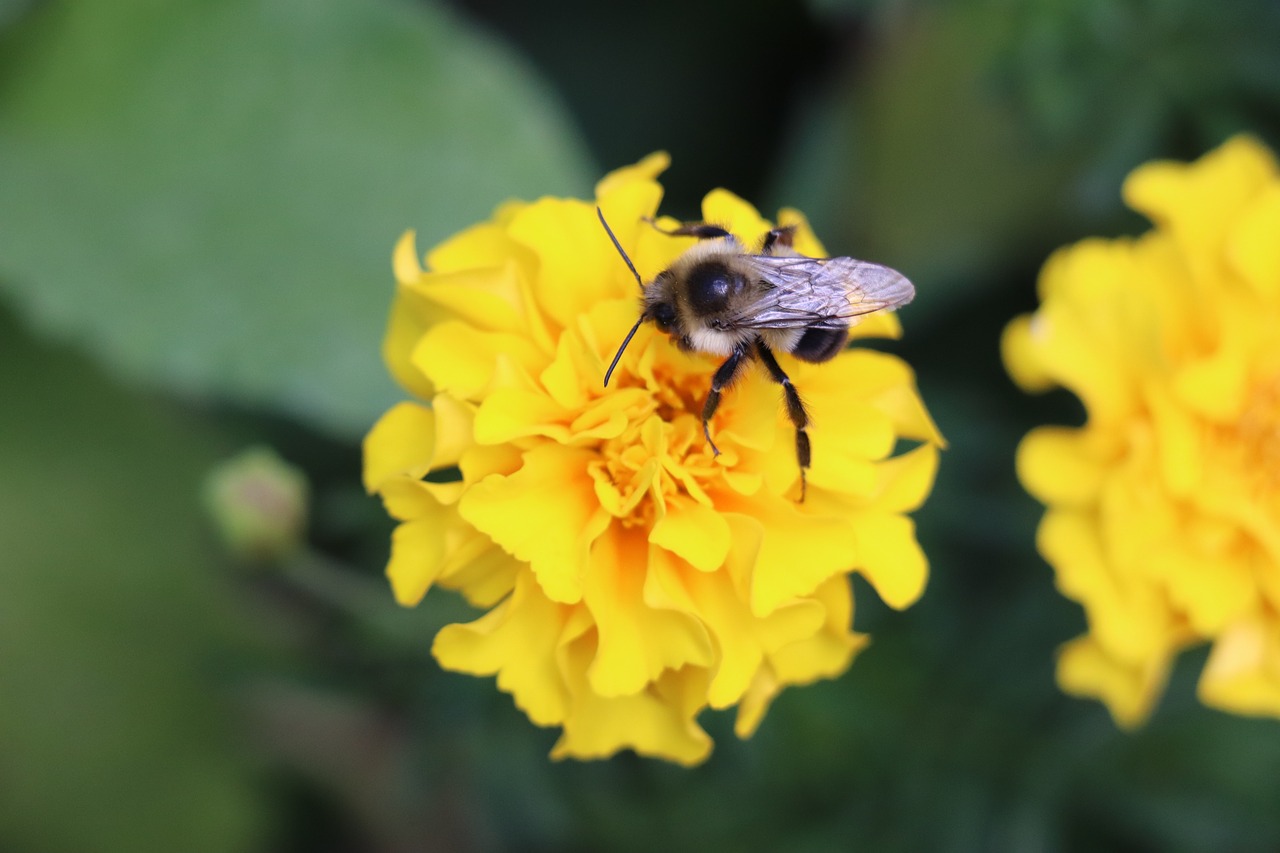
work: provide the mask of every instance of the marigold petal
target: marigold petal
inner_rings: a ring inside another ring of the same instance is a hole
[[[876,312],[856,319],[850,327],[850,339],[855,341],[865,339],[879,339],[896,340],[902,338],[902,325],[897,312],[881,311]]]
[[[758,669],[748,689],[743,695],[738,705],[734,729],[735,735],[741,739],[746,739],[752,736],[762,722],[773,700],[781,691],[783,687],[769,666],[763,666]]]
[[[848,669],[857,653],[866,647],[871,640],[865,635],[847,631],[838,633],[824,631],[783,647],[768,657],[775,677],[780,685],[802,686],[824,679],[836,677]]]
[[[459,524],[449,533],[469,537],[466,541],[448,544],[453,550],[437,581],[437,585],[460,592],[471,606],[479,608],[492,608],[513,591],[518,575],[527,570],[527,565],[518,561],[459,519]]]
[[[1150,658],[1146,663],[1134,664],[1121,661],[1111,656],[1092,638],[1085,636],[1069,642],[1060,648],[1057,669],[1057,680],[1063,690],[1071,695],[1102,699],[1118,726],[1132,728],[1147,720],[1164,687],[1168,674],[1169,658],[1162,656]]]
[[[836,400],[842,395],[847,399],[861,400],[887,414],[899,437],[923,441],[945,447],[946,442],[924,405],[916,388],[914,374],[910,367],[898,357],[870,350],[853,349],[832,362],[805,375],[805,393],[814,396],[829,394]],[[836,415],[827,420],[835,421]]]
[[[1274,303],[1280,295],[1280,245],[1277,245],[1276,235],[1280,233],[1280,186],[1272,185],[1264,190],[1252,205],[1245,210],[1227,244],[1228,257],[1235,268],[1254,289],[1258,295]]]
[[[592,549],[590,568],[583,581],[583,601],[594,617],[598,629],[597,652],[587,672],[590,689],[602,697],[628,696],[639,692],[666,670],[676,670],[686,665],[709,666],[712,661],[711,642],[700,621],[674,609],[649,607],[645,602],[643,594],[649,550],[640,532],[615,528],[598,539]]]
[[[548,444],[524,453],[524,465],[512,475],[491,475],[470,488],[462,497],[458,508],[466,520],[485,533],[516,558],[528,562],[545,594],[556,602],[573,603],[581,598],[583,573],[586,568],[590,546],[608,525],[609,516],[601,509],[587,467],[595,452]]]
[[[794,598],[808,595],[831,575],[849,570],[857,559],[857,549],[850,521],[847,517],[814,515],[800,510],[794,501],[763,492],[750,498],[727,496],[722,502],[725,513],[736,512],[763,522],[763,540],[750,582],[751,611],[758,616],[767,615]]]
[[[730,532],[728,522],[715,510],[693,500],[679,500],[674,498],[667,501],[665,516],[655,523],[649,535],[649,542],[670,551],[688,562],[698,570],[706,572],[714,571],[722,565],[728,553],[730,545]]]
[[[1006,369],[1016,384],[1023,390],[1030,393],[1046,392],[1058,384],[1052,373],[1044,365],[1040,355],[1041,343],[1038,339],[1040,327],[1034,314],[1026,314],[1016,318],[1007,325],[1001,337],[1001,354]]]
[[[1228,423],[1240,417],[1246,403],[1248,375],[1248,359],[1227,341],[1213,354],[1190,362],[1178,370],[1174,378],[1173,393],[1178,401],[1199,416],[1221,423]]]
[[[519,335],[480,331],[462,321],[445,321],[436,324],[422,336],[412,354],[412,364],[441,391],[460,399],[476,399],[491,386],[500,365],[500,360],[505,359],[529,372],[537,373],[544,365],[546,358],[528,338]]]
[[[670,167],[670,155],[665,151],[656,151],[646,156],[635,164],[618,168],[608,173],[596,184],[595,193],[597,198],[612,194],[634,183],[656,182],[656,178]]]
[[[702,203],[703,221],[723,227],[744,242],[745,246],[748,250],[758,249],[765,235],[773,228],[773,224],[762,217],[755,207],[730,191],[718,188],[705,195]]]
[[[1154,223],[1170,229],[1193,251],[1188,260],[1193,263],[1209,258],[1237,217],[1237,211],[1267,183],[1275,179],[1276,163],[1269,151],[1256,138],[1240,135],[1191,164],[1164,161],[1145,164],[1134,171],[1123,184],[1123,196],[1130,207],[1148,216]]]
[[[426,263],[433,273],[450,273],[500,265],[505,261],[513,261],[527,271],[533,270],[535,262],[533,256],[522,246],[508,235],[502,223],[486,222],[468,228],[449,238],[430,251],[426,257]],[[509,204],[503,208],[509,217],[525,205],[521,203]]]
[[[735,724],[735,734],[741,738],[749,737],[761,722],[772,700],[785,686],[807,684],[820,679],[834,677],[847,670],[856,654],[870,643],[869,637],[851,631],[853,608],[852,588],[847,577],[841,575],[830,578],[816,589],[808,604],[816,605],[825,618],[820,630],[770,650],[767,660],[743,698]]]
[[[1085,323],[1075,305],[1062,301],[1049,301],[1035,314],[1036,334],[1042,338],[1038,354],[1044,370],[1083,400],[1091,416],[1105,422],[1114,422],[1126,418],[1137,406],[1138,400],[1133,378],[1129,373],[1131,364],[1103,346]]]
[[[645,602],[679,609],[699,619],[706,627],[715,643],[717,660],[706,697],[711,707],[724,708],[738,702],[752,682],[764,659],[764,655],[798,639],[810,636],[822,626],[823,610],[816,602],[805,600],[785,605],[762,619],[752,615],[743,596],[740,580],[749,577],[759,550],[762,528],[758,523],[737,516],[731,523],[734,530],[724,572],[696,571],[661,548],[652,550],[645,588]]]
[[[1225,629],[1216,639],[1198,686],[1198,693],[1203,703],[1238,714],[1280,716],[1280,633],[1273,619],[1253,617],[1242,619]]]
[[[481,330],[518,333],[524,330],[526,309],[522,302],[517,270],[514,261],[505,265],[480,267],[448,272],[440,272],[423,275],[418,281],[405,286],[451,315]]]
[[[1155,433],[1161,475],[1166,486],[1173,495],[1184,496],[1190,495],[1201,481],[1204,466],[1203,439],[1200,428],[1193,418],[1173,401],[1165,391],[1153,388],[1148,391],[1147,398]]]
[[[1230,624],[1258,605],[1258,589],[1248,566],[1223,554],[1208,558],[1196,552],[1193,546],[1180,538],[1158,549],[1152,560],[1173,602],[1184,611],[1192,629],[1202,636],[1215,636]]]
[[[872,499],[866,507],[889,513],[901,513],[912,512],[921,506],[932,488],[939,462],[939,451],[937,445],[923,444],[908,452],[877,464],[877,483]]]
[[[412,228],[402,234],[394,247],[392,262],[394,276],[399,283],[416,283],[423,274],[416,247],[416,233]]]
[[[432,411],[434,416],[435,436],[435,445],[431,464],[433,469],[458,465],[464,452],[475,444],[474,431],[475,409],[473,405],[457,399],[447,394],[437,394],[432,401]]]
[[[400,475],[418,478],[430,471],[434,464],[436,431],[435,416],[429,408],[415,403],[403,402],[394,406],[381,417],[363,441],[364,464],[363,479],[366,490],[373,494],[391,476]]]
[[[445,555],[443,518],[439,515],[432,514],[398,525],[393,532],[391,554],[386,573],[398,603],[403,606],[414,606],[419,602],[439,576],[444,564]]]
[[[628,696],[604,697],[592,692],[584,674],[594,654],[590,643],[583,639],[562,650],[562,668],[568,675],[573,693],[573,701],[562,735],[553,748],[551,758],[605,758],[624,748],[631,748],[639,754],[664,758],[689,767],[704,760],[711,750],[711,740],[693,719],[702,705],[700,697],[705,695],[706,672],[695,668],[667,672],[650,688]]]
[[[499,388],[488,394],[477,408],[474,427],[476,440],[483,444],[501,444],[521,438],[538,435],[545,436],[560,442],[567,442],[570,432],[564,421],[570,417],[570,411],[542,393],[522,388]]]
[[[855,514],[851,520],[857,544],[858,569],[870,582],[885,603],[896,609],[903,609],[914,603],[924,591],[928,574],[928,562],[915,537],[914,523],[907,517],[900,515],[868,511]]]
[[[508,233],[538,258],[538,271],[532,280],[534,297],[545,314],[562,328],[571,326],[578,315],[586,313],[597,302],[622,297],[621,280],[616,275],[618,266],[625,267],[599,221],[593,205],[579,200],[543,198],[518,212],[508,227]]]
[[[553,725],[564,721],[569,711],[569,694],[561,675],[557,652],[570,608],[552,601],[542,594],[536,582],[525,572],[518,579],[511,597],[474,622],[448,625],[441,629],[433,642],[432,653],[442,668],[475,675],[498,675],[497,683],[500,689],[512,695],[517,706],[537,725]]]
[[[1170,629],[1166,612],[1157,592],[1134,579],[1116,575],[1105,560],[1096,527],[1083,514],[1067,510],[1051,509],[1044,517],[1037,534],[1037,545],[1047,561],[1055,567],[1060,592],[1085,606],[1093,636],[1110,657],[1129,665],[1164,654],[1170,643]]]
[[[417,519],[440,510],[441,506],[456,502],[464,486],[462,482],[442,483],[432,483],[411,477],[397,475],[388,478],[379,486],[379,493],[389,515],[398,520],[405,521]]]
[[[1016,459],[1017,474],[1020,481],[1030,493],[1042,502],[1075,506],[1086,504],[1097,499],[1106,473],[1101,461],[1090,448],[1088,436],[1080,430],[1055,427],[1040,427],[1027,434],[1018,447]]]
[[[422,336],[441,316],[440,310],[404,284],[397,284],[382,349],[383,360],[396,382],[419,398],[428,399],[436,392],[432,383],[413,362],[413,353]]]

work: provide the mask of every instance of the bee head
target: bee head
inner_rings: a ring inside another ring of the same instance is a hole
[[[645,312],[653,321],[656,327],[665,334],[671,334],[675,326],[677,317],[674,307],[667,302],[657,302],[648,306]]]

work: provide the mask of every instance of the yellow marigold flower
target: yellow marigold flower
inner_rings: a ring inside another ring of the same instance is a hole
[[[822,366],[785,362],[814,415],[808,500],[796,503],[798,473],[792,429],[776,386],[754,370],[727,395],[711,426],[723,454],[713,457],[698,420],[716,361],[682,353],[647,323],[631,342],[608,389],[602,386],[605,368],[639,312],[637,285],[596,218],[597,202],[641,274],[651,278],[693,243],[689,238],[666,236],[641,220],[657,214],[665,154],[610,174],[596,187],[596,202],[554,198],[504,204],[493,217],[434,248],[421,267],[411,232],[393,253],[398,287],[385,344],[385,359],[402,385],[426,403],[405,402],[388,411],[365,439],[365,482],[398,521],[387,572],[398,602],[414,606],[434,584],[457,590],[486,613],[472,623],[445,626],[432,649],[443,668],[492,676],[535,724],[563,728],[552,756],[603,757],[625,748],[691,765],[705,758],[712,744],[695,719],[704,708],[738,707],[736,733],[749,736],[781,688],[839,674],[867,640],[851,630],[853,603],[848,572],[861,570],[889,604],[905,608],[923,591],[928,566],[906,514],[921,504],[931,487],[941,439],[918,396],[910,368],[892,355],[853,349]],[[719,189],[704,199],[703,216],[753,241],[772,228],[749,204]],[[824,254],[801,214],[784,209],[779,221],[797,226],[797,250]],[[896,317],[870,316],[855,333],[897,336]],[[893,456],[904,437],[919,445]]]
[[[1067,692],[1101,698],[1121,726],[1145,721],[1162,693],[1172,658],[1189,645],[1210,640],[1213,649],[1198,686],[1202,702],[1235,713],[1280,716],[1280,174],[1272,154],[1253,138],[1239,136],[1193,164],[1158,162],[1139,167],[1123,185],[1127,204],[1150,218],[1156,227],[1138,239],[1088,240],[1053,254],[1041,272],[1039,310],[1011,322],[1002,340],[1007,370],[1027,391],[1062,385],[1081,398],[1089,414],[1083,428],[1042,427],[1031,432],[1019,447],[1017,466],[1022,484],[1049,507],[1037,535],[1040,550],[1056,571],[1060,591],[1084,605],[1090,632],[1064,646],[1059,660],[1058,681]]]

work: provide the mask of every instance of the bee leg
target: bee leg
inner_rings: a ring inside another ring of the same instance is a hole
[[[777,361],[773,353],[763,341],[757,338],[755,343],[758,355],[773,380],[782,386],[789,416],[796,430],[796,449],[800,472],[801,493],[800,502],[804,501],[807,487],[806,473],[811,461],[811,451],[807,428],[809,424],[808,414],[800,397],[790,379]]]
[[[731,233],[722,227],[702,222],[695,222],[685,223],[674,229],[669,230],[659,227],[654,219],[646,217],[645,220],[661,233],[671,236],[692,236],[700,239],[710,239],[732,237]]]
[[[732,383],[746,362],[748,353],[745,345],[740,345],[734,349],[732,353],[716,371],[712,379],[711,391],[706,399],[702,414],[702,424],[704,431],[704,435],[714,454],[718,456],[720,452],[711,437],[709,431],[709,422],[717,410],[720,400],[722,390]]]
[[[776,247],[792,248],[793,244],[796,226],[792,225],[783,227],[774,228],[765,237],[762,245],[761,254],[770,255]]]

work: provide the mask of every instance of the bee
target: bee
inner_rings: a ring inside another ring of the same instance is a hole
[[[647,219],[655,228],[672,236],[691,236],[700,240],[646,285],[597,207],[600,222],[641,288],[641,313],[605,372],[605,387],[630,341],[644,322],[651,322],[683,351],[712,354],[725,359],[713,375],[701,416],[704,435],[715,456],[720,452],[710,434],[709,423],[718,408],[722,393],[752,360],[759,361],[783,391],[788,414],[795,430],[796,453],[800,471],[800,502],[804,501],[812,451],[807,431],[810,421],[803,400],[773,353],[780,350],[812,364],[829,361],[846,347],[850,329],[864,315],[897,308],[912,301],[915,290],[909,279],[889,267],[847,257],[815,258],[800,255],[793,247],[796,226],[776,227],[765,235],[758,253],[750,253],[726,228],[703,222],[686,223],[667,231]]]

